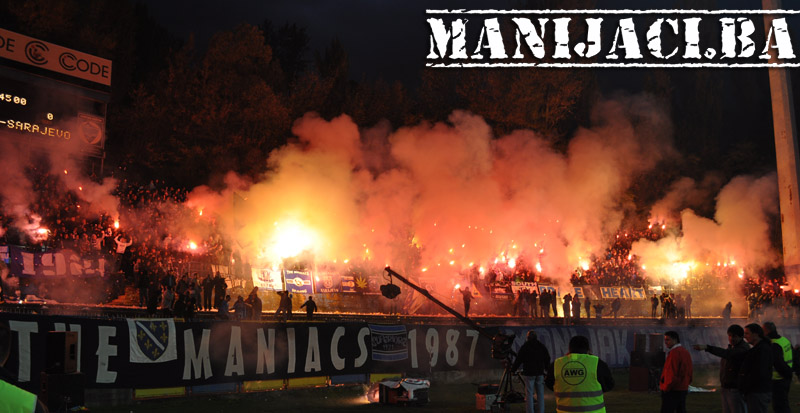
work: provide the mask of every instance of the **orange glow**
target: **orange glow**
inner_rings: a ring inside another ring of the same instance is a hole
[[[294,257],[306,250],[310,250],[315,246],[318,236],[313,230],[296,221],[289,221],[275,226],[275,234],[273,238],[272,248],[274,252],[278,257],[283,258]]]
[[[115,220],[114,224],[114,228],[117,229],[119,229],[120,225],[118,220]]]
[[[188,245],[188,248],[192,250],[196,250],[198,247],[196,243],[192,241],[190,241]]]

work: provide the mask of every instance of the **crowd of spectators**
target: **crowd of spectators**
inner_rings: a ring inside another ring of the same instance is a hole
[[[212,263],[235,262],[234,256],[218,232],[213,217],[203,217],[199,212],[186,207],[187,192],[183,189],[171,188],[156,180],[144,185],[136,185],[124,180],[118,181],[114,187],[103,185],[105,201],[112,200],[113,210],[96,211],[97,207],[80,196],[80,191],[92,191],[96,197],[101,184],[87,179],[86,183],[75,188],[66,187],[74,180],[63,179],[46,168],[31,166],[24,172],[32,186],[27,194],[29,205],[12,205],[12,200],[2,198],[5,214],[0,215],[0,244],[17,246],[30,251],[71,250],[88,259],[104,257],[106,274],[124,274],[124,283],[133,286],[149,280],[156,284],[161,296],[166,288],[165,278],[173,277],[189,286],[198,282],[192,271],[201,268],[209,273]],[[47,292],[34,288],[33,294],[43,296]],[[193,224],[200,229],[191,234],[185,228],[191,229]],[[115,293],[124,292],[124,286],[117,286]],[[180,295],[186,291],[175,291]],[[174,225],[177,221],[185,224]],[[180,296],[175,303],[180,304]]]
[[[31,204],[9,207],[11,199],[0,199],[7,214],[0,215],[0,244],[21,246],[32,250],[67,249],[78,252],[85,258],[104,256],[108,273],[122,273],[127,286],[136,286],[141,293],[140,305],[147,306],[150,301],[163,302],[166,290],[170,288],[175,295],[174,303],[180,311],[183,303],[193,301],[196,308],[210,307],[201,297],[205,288],[201,279],[212,274],[210,264],[237,263],[230,266],[232,273],[249,274],[241,259],[230,248],[231,242],[220,235],[215,218],[187,206],[187,190],[179,188],[172,188],[157,180],[141,185],[122,179],[114,181],[112,186],[86,177],[85,188],[72,179],[64,179],[68,170],[55,172],[44,166],[30,166],[25,172],[32,186],[27,194]],[[593,256],[576,268],[571,277],[572,286],[615,286],[648,287],[648,278],[638,258],[631,254],[632,243],[639,239],[657,240],[665,234],[662,225],[645,229],[620,231],[612,237],[606,250]],[[555,283],[545,275],[532,259],[522,256],[513,261],[503,261],[482,271],[475,267],[465,274],[482,293],[492,293],[504,289],[513,296],[511,284],[517,281],[546,285]],[[744,290],[752,312],[758,314],[763,308],[776,308],[788,315],[800,305],[800,296],[790,291],[783,291],[766,280],[760,280]],[[102,186],[107,199],[113,200],[113,207],[99,212],[80,191],[97,193]],[[546,304],[556,313],[555,297],[528,298],[527,289],[525,302],[532,302],[533,309]],[[673,301],[677,309],[667,315],[677,317],[682,306],[678,297],[660,301],[661,307],[669,309]],[[216,299],[210,306],[218,307]]]

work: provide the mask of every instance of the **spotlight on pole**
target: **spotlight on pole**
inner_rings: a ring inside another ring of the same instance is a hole
[[[389,299],[394,299],[399,295],[401,291],[398,286],[391,283],[389,283],[380,286],[381,294],[385,297]]]

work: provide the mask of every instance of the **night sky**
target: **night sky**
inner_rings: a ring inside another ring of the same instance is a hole
[[[311,58],[315,50],[321,51],[336,37],[343,43],[349,55],[351,77],[355,79],[380,77],[388,81],[400,81],[414,83],[424,65],[424,57],[428,50],[428,31],[424,10],[431,8],[460,8],[511,7],[512,2],[504,1],[381,1],[359,0],[338,2],[319,0],[277,1],[242,0],[226,2],[224,6],[218,1],[209,0],[193,1],[175,1],[143,0],[157,21],[176,34],[186,39],[192,33],[199,47],[203,47],[214,33],[220,30],[229,30],[242,23],[258,25],[267,20],[272,21],[274,27],[295,23],[307,29],[311,39]]]

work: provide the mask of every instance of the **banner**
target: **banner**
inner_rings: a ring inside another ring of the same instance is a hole
[[[340,276],[341,284],[341,292],[346,293],[353,293],[357,292],[356,287],[355,277],[351,276],[343,275]]]
[[[342,292],[343,285],[342,284],[342,278],[337,271],[323,270],[318,270],[315,275],[315,279],[314,290],[315,294],[328,293],[338,293]]]
[[[313,294],[313,285],[311,273],[310,271],[284,271],[285,286],[285,290],[293,294],[304,294],[309,295]]]
[[[259,289],[270,291],[283,291],[283,283],[281,277],[281,270],[274,270],[267,268],[252,268],[251,270],[253,283],[255,287],[259,287]]]
[[[174,319],[127,319],[130,345],[130,363],[160,363],[170,361],[177,359],[177,351]]]
[[[58,250],[29,252],[19,247],[8,246],[9,271],[12,276],[55,277],[103,277],[107,275],[106,268],[106,261],[104,257],[85,258],[70,250]]]
[[[557,286],[543,285],[539,285],[539,288],[540,294],[545,291],[551,294],[555,294],[555,296],[559,296],[559,290]]]
[[[616,286],[612,287],[599,287],[602,299],[615,299],[617,298],[629,300],[643,300],[647,299],[647,291],[642,287],[627,287]]]
[[[0,319],[8,322],[12,333],[11,354],[4,368],[18,378],[25,389],[37,390],[45,362],[47,332],[52,331],[73,331],[78,333],[78,371],[85,374],[86,388],[155,388],[291,378],[376,373],[428,374],[438,371],[461,371],[502,369],[502,362],[491,358],[491,342],[472,328],[460,324],[448,325],[412,324],[377,325],[361,322],[275,323],[220,321],[185,322],[167,319],[133,320],[116,320],[0,313]],[[677,330],[685,348],[690,351],[694,365],[719,364],[719,358],[702,351],[693,351],[691,344],[709,344],[724,347],[727,343],[726,326],[652,326],[587,325],[567,326],[548,325],[487,327],[487,334],[493,335],[501,331],[515,336],[515,350],[524,342],[528,330],[533,330],[554,359],[567,353],[569,340],[576,335],[584,335],[589,339],[592,352],[614,368],[629,367],[635,334],[654,334],[660,347],[665,330]],[[800,341],[800,326],[779,326],[779,332],[793,343]],[[147,346],[147,337],[151,340],[151,350]],[[164,348],[155,343],[151,334]]]
[[[516,296],[521,290],[533,291],[536,289],[537,283],[533,282],[516,281],[512,281],[511,285],[512,291]]]
[[[11,355],[4,368],[18,377],[24,388],[37,389],[45,363],[46,345],[47,331],[74,331],[78,333],[78,370],[85,374],[87,388],[155,388],[291,378],[393,372],[405,372],[409,374],[428,374],[432,371],[467,371],[473,369],[501,369],[503,364],[491,358],[491,341],[481,337],[476,330],[464,325],[369,325],[363,322],[293,323],[272,323],[221,321],[189,322],[159,319],[115,320],[0,313],[0,320],[8,320],[12,333]]]
[[[372,360],[381,361],[395,361],[408,359],[408,343],[406,327],[403,325],[375,325],[369,324],[371,340]]]

